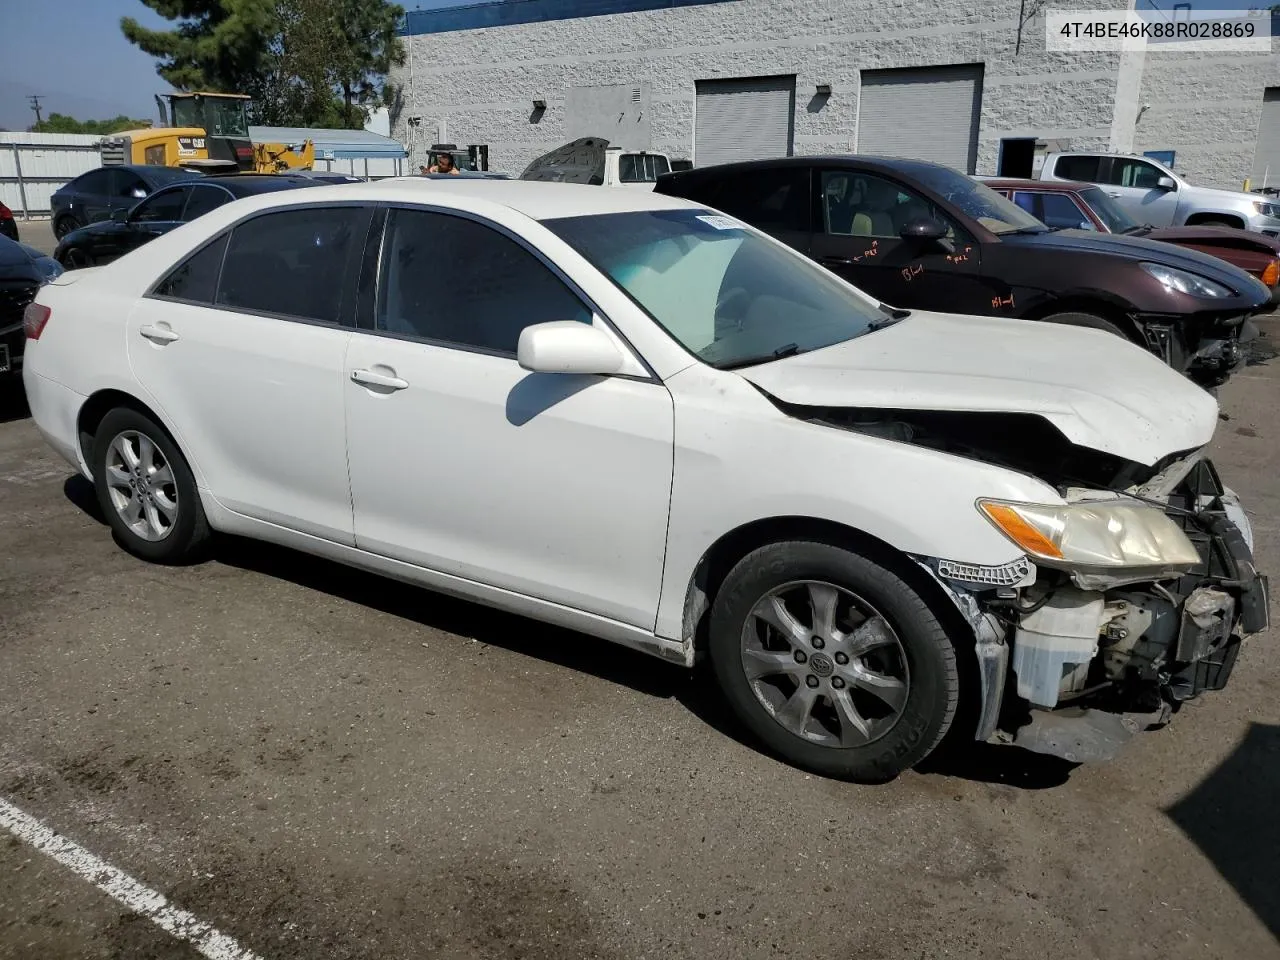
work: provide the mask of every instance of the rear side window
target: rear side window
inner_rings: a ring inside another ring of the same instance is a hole
[[[518,243],[489,226],[461,217],[425,211],[395,210],[388,224],[376,319],[377,329],[485,351],[515,355],[522,328],[542,322],[572,320],[591,323],[591,311],[544,263]]]
[[[138,205],[132,216],[134,222],[170,222],[179,220],[186,197],[186,188],[176,188],[156,193]]]
[[[1014,192],[1013,199],[1018,205],[1051,228],[1068,229],[1095,229],[1088,217],[1069,195],[1061,193],[1020,192]]]
[[[110,175],[108,170],[99,169],[88,173],[78,178],[69,185],[77,192],[88,194],[105,195],[110,192]]]
[[[229,235],[224,234],[216,240],[197,251],[168,275],[155,289],[155,295],[196,303],[211,304],[214,298],[220,269],[227,246]]]
[[[1070,155],[1059,157],[1054,168],[1054,174],[1061,179],[1094,182],[1099,181],[1099,168],[1102,157],[1086,155]]]
[[[714,181],[706,187],[695,185],[690,198],[704,202],[766,232],[785,231],[807,232],[810,228],[810,173],[808,168],[799,167],[738,173]]]
[[[339,322],[343,293],[355,249],[363,244],[369,210],[359,207],[330,207],[281,211],[258,216],[236,226],[232,232],[217,291],[217,305],[276,315],[282,315],[329,323]]]
[[[183,222],[189,222],[228,202],[232,199],[226,191],[218,187],[204,186],[196,186],[191,189],[189,198],[182,216]]]

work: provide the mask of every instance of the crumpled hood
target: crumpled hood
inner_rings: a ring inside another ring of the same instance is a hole
[[[1218,404],[1212,396],[1143,349],[1102,331],[1027,321],[916,312],[893,326],[823,349],[739,370],[743,377],[783,402],[804,406],[1016,413],[1043,415],[1073,443],[1150,466],[1170,454],[1204,446],[1211,440],[1218,420]]]

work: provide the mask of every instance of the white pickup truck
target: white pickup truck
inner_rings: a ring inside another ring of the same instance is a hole
[[[628,150],[618,146],[612,146],[603,138],[587,137],[573,141],[535,159],[521,175],[519,179],[578,183],[652,190],[659,176],[671,171],[670,159],[665,154],[646,151]]]
[[[1082,152],[1054,152],[1045,156],[1037,179],[1086,182],[1099,185],[1139,223],[1155,226],[1222,225],[1259,232],[1271,236],[1280,236],[1280,204],[1256,194],[1195,186],[1155,159],[1135,155]]]

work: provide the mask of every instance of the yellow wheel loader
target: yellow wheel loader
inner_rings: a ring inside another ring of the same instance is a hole
[[[103,139],[102,148],[103,164],[148,164],[187,168],[204,172],[281,172],[293,169],[311,169],[314,164],[314,144],[310,139],[300,144],[266,143],[253,144],[249,134],[246,107],[250,99],[247,95],[198,92],[156,96],[162,126],[121,132]]]

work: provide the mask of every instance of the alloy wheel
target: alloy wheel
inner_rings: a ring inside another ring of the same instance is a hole
[[[105,479],[111,503],[129,530],[144,541],[155,542],[165,539],[171,532],[178,518],[179,500],[173,470],[156,444],[144,434],[136,431],[123,431],[114,437],[108,448]]]

